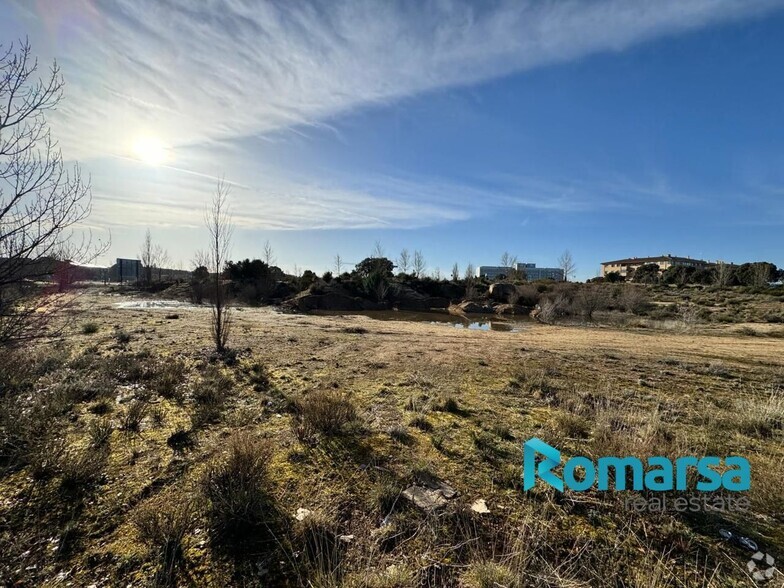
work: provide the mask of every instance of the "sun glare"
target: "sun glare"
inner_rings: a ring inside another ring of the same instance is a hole
[[[135,157],[146,164],[156,166],[164,164],[168,159],[168,150],[159,138],[148,135],[137,137],[134,143],[132,149]]]

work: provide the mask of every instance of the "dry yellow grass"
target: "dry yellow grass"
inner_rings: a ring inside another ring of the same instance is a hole
[[[149,389],[160,423],[147,416],[138,435],[113,431],[102,482],[76,508],[56,490],[59,473],[49,482],[32,482],[29,466],[6,473],[0,483],[0,518],[7,530],[0,536],[9,556],[1,579],[52,583],[60,572],[79,585],[107,578],[112,583],[140,582],[154,574],[156,561],[134,531],[134,513],[159,502],[198,498],[198,483],[208,465],[221,457],[227,438],[239,430],[272,441],[269,489],[281,517],[274,532],[278,542],[240,560],[218,549],[203,512],[183,540],[179,579],[201,585],[324,586],[475,585],[511,574],[527,578],[521,585],[563,586],[624,584],[630,586],[727,586],[746,582],[745,554],[720,541],[716,530],[726,526],[748,535],[784,558],[781,480],[784,475],[784,447],[779,403],[770,400],[784,387],[784,338],[734,336],[730,327],[685,333],[673,330],[543,326],[533,323],[518,333],[457,330],[443,325],[374,320],[359,316],[326,317],[281,314],[269,308],[235,310],[231,346],[240,353],[234,365],[213,364],[232,382],[216,422],[198,424],[193,447],[178,453],[166,444],[173,433],[190,428],[196,403],[190,394],[209,373],[209,309],[166,310],[117,309],[113,304],[121,299],[93,293],[83,297],[79,322],[97,323],[99,331],[85,334],[77,326],[67,349],[70,363],[87,354],[99,367],[116,356],[165,365],[176,359],[185,365],[182,402],[158,396],[150,383],[112,382],[110,419],[117,419],[123,409],[114,400]],[[753,463],[750,515],[630,516],[623,508],[621,495],[594,493],[556,495],[542,487],[525,495],[520,488],[521,443],[534,434],[558,444],[566,454],[603,455],[610,451],[745,455]],[[354,404],[360,421],[345,432],[304,443],[297,436],[296,402],[319,390],[334,390]],[[460,493],[440,514],[427,514],[408,506],[398,493],[425,472],[447,481]],[[89,442],[89,432],[95,401],[78,400],[68,417],[55,421],[74,448]],[[56,556],[41,546],[45,537],[62,537],[67,522],[75,528],[75,549]],[[272,387],[260,391],[254,384],[258,363],[267,366]],[[316,513],[306,528],[293,518],[299,507]],[[481,497],[492,512],[480,516],[466,508]],[[119,344],[113,333],[119,324],[131,339]],[[46,375],[53,384],[63,374]]]

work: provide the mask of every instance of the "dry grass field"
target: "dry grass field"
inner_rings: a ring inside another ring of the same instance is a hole
[[[148,309],[118,308],[121,297],[90,292],[81,298],[68,343],[47,342],[2,358],[0,521],[0,583],[16,586],[140,586],[149,585],[381,587],[659,586],[752,586],[746,564],[751,553],[721,539],[719,528],[751,537],[765,551],[784,563],[784,327],[768,324],[750,337],[731,324],[692,329],[526,325],[520,332],[468,331],[437,324],[379,321],[360,316],[284,315],[266,307],[234,310],[230,357],[217,358],[210,352],[209,308]],[[743,455],[752,463],[751,509],[745,513],[636,514],[624,508],[625,492],[556,492],[541,486],[527,493],[521,489],[522,443],[535,435],[571,455]],[[457,492],[436,510],[420,509],[401,494],[408,486],[446,483]],[[780,572],[768,585],[782,584]]]

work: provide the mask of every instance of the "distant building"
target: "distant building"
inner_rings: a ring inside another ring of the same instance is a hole
[[[545,279],[549,279],[557,281],[564,281],[564,271],[560,268],[539,268],[533,263],[517,263],[516,267],[492,266],[479,266],[477,272],[477,276],[486,278],[490,280],[498,279],[500,277],[509,277],[513,275],[515,271],[527,281],[533,281]]]
[[[121,283],[128,282],[137,282],[141,277],[142,269],[142,265],[140,261],[136,259],[129,259],[117,258],[115,266],[111,270],[113,279]]]
[[[634,257],[630,258],[604,262],[601,265],[601,274],[604,278],[608,273],[615,272],[625,277],[643,265],[654,264],[658,266],[660,273],[671,267],[678,266],[693,267],[697,269],[706,269],[714,264],[703,260],[674,256],[668,254],[656,257]]]
[[[537,268],[534,263],[517,263],[517,271],[525,275],[525,279],[528,281],[533,281],[547,279],[558,281],[564,281],[565,279],[564,270],[560,268]]]
[[[477,269],[477,277],[493,280],[502,277],[508,277],[515,269],[511,267],[497,266],[479,266]]]

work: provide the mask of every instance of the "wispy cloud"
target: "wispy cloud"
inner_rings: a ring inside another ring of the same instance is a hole
[[[272,141],[283,128],[307,136],[311,128],[328,128],[343,140],[330,119],[369,105],[387,103],[439,89],[470,84],[603,51],[617,51],[653,38],[760,14],[782,4],[780,0],[588,0],[540,1],[500,0],[486,3],[452,0],[433,2],[394,2],[383,0],[326,0],[322,2],[289,2],[158,0],[10,0],[27,21],[34,44],[37,35],[60,61],[67,80],[67,97],[52,118],[53,129],[68,157],[86,160],[93,171],[96,202],[91,224],[132,227],[155,226],[199,227],[202,222],[201,204],[222,173],[234,184],[235,221],[247,229],[414,228],[478,217],[513,208],[544,212],[570,212],[627,206],[645,201],[683,202],[689,197],[676,191],[661,176],[635,182],[622,177],[562,179],[507,176],[459,181],[453,178],[355,173],[317,177],[312,173],[297,178],[259,172],[258,154],[238,147],[241,137],[253,136]],[[116,161],[130,156],[134,139],[151,132],[173,148],[176,158],[169,166],[151,170],[127,160],[118,168]]]
[[[54,123],[70,154],[82,158],[110,152],[123,153],[136,132],[152,128],[174,146],[268,132],[282,128],[324,124],[325,119],[364,105],[386,102],[444,87],[470,84],[547,64],[574,59],[599,51],[616,51],[649,39],[760,13],[782,3],[775,0],[659,0],[605,0],[548,2],[509,0],[487,3],[450,0],[429,3],[346,0],[315,2],[257,2],[246,0],[219,2],[192,2],[188,0],[45,0],[34,3],[18,0],[19,7],[37,19],[46,19],[48,30],[61,30],[69,45],[63,63],[69,82],[69,95]]]

